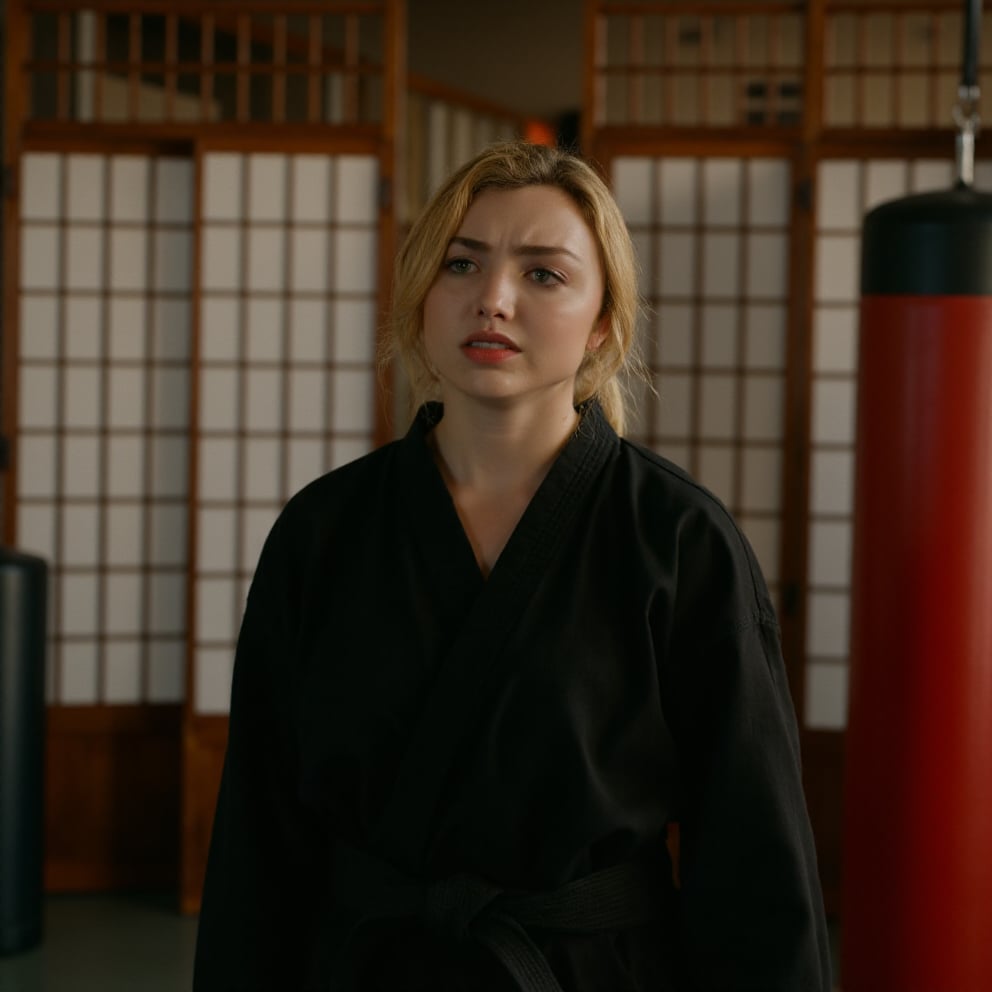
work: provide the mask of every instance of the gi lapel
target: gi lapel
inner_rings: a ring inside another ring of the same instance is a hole
[[[472,726],[484,702],[483,693],[487,675],[506,659],[504,649],[548,566],[571,531],[585,495],[619,442],[595,401],[584,410],[582,421],[532,500],[465,619],[425,701],[379,825],[371,837],[372,849],[413,874],[421,874],[438,802],[450,767],[468,728]]]

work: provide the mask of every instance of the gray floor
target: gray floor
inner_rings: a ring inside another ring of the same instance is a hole
[[[0,958],[0,992],[190,992],[197,919],[180,916],[163,896],[112,895],[54,896],[45,900],[44,939],[38,948]]]
[[[189,992],[196,932],[196,919],[179,915],[165,896],[116,895],[50,896],[45,903],[45,934],[41,945],[29,951],[0,958],[0,992]],[[837,933],[833,927],[834,949],[836,955]]]

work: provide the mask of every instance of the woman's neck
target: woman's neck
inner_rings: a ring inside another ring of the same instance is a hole
[[[464,402],[446,400],[444,416],[432,433],[435,452],[447,483],[456,489],[487,493],[494,497],[528,491],[532,496],[562,448],[576,428],[579,416],[569,403],[535,408],[518,405],[507,408]]]

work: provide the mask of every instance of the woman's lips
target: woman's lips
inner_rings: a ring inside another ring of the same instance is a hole
[[[471,335],[462,346],[463,353],[471,360],[478,363],[489,364],[502,362],[519,354],[519,350],[511,340],[503,335],[485,332]]]

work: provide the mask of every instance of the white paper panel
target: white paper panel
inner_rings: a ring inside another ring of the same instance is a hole
[[[248,431],[279,431],[283,425],[283,377],[279,370],[263,368],[249,368],[244,377],[246,384],[245,408],[243,412],[243,422]]]
[[[331,440],[331,464],[327,468],[336,468],[353,461],[368,453],[372,447],[372,437],[371,435],[361,438],[336,437]]]
[[[335,291],[353,293],[373,293],[376,287],[377,275],[377,238],[372,230],[339,229],[334,232],[333,255],[333,276],[332,285]]]
[[[111,253],[110,282],[111,289],[116,292],[126,291],[144,291],[147,283],[147,247],[148,239],[146,230],[114,229],[111,233],[110,249]]]
[[[110,218],[112,222],[145,223],[149,217],[148,203],[150,175],[150,160],[144,156],[113,156],[111,161]]]
[[[56,296],[22,296],[20,303],[20,347],[22,359],[31,360],[45,359],[50,360],[55,359],[58,353],[58,318]]]
[[[684,297],[693,295],[696,289],[695,235],[690,233],[663,233],[658,236],[657,269],[655,279],[655,288],[662,295],[676,297]]]
[[[779,447],[767,449],[750,447],[745,450],[743,458],[743,473],[741,503],[742,511],[778,513],[781,508],[782,455]]]
[[[624,217],[629,225],[648,224],[652,221],[651,187],[653,168],[652,160],[645,158],[634,158],[618,157],[612,162],[612,172],[613,186],[618,204]]]
[[[694,394],[693,381],[690,375],[668,374],[662,373],[657,379],[658,401],[655,405],[657,420],[655,431],[659,436],[682,437],[690,434],[692,426],[692,402]]]
[[[736,366],[738,358],[738,322],[739,316],[737,308],[727,305],[703,305],[702,310],[702,363],[704,367],[729,369]]]
[[[220,430],[233,431],[237,429],[239,411],[238,390],[239,376],[236,369],[205,367],[200,372],[200,406],[199,415],[201,428],[206,431],[216,431]]]
[[[773,299],[782,299],[788,294],[789,252],[788,235],[784,233],[754,233],[747,237],[747,294],[753,297]]]
[[[809,655],[822,658],[846,658],[849,650],[850,599],[847,593],[814,592],[808,597],[807,651]]]
[[[190,358],[191,329],[190,325],[192,308],[188,299],[175,299],[161,298],[155,300],[152,309],[154,331],[152,355],[157,361],[170,361],[185,362]]]
[[[822,586],[846,587],[850,584],[852,555],[852,524],[848,521],[814,521],[810,528],[810,549],[809,582],[813,585]]]
[[[285,219],[286,201],[286,177],[287,161],[284,156],[273,154],[253,154],[248,161],[249,181],[248,218],[251,222],[266,221],[280,222]]]
[[[146,357],[146,307],[143,299],[117,298],[110,299],[108,310],[109,338],[109,355],[113,361],[140,361]]]
[[[68,496],[97,497],[100,491],[100,458],[99,441],[98,437],[69,437],[62,444],[63,493]]]
[[[321,440],[303,438],[291,440],[288,446],[288,487],[290,491],[295,492],[324,473],[328,467],[325,463],[325,446]]]
[[[242,207],[242,164],[240,155],[233,153],[212,153],[204,157],[203,170],[202,217],[206,221],[220,220],[235,221],[241,219]]]
[[[202,499],[208,501],[235,501],[238,489],[237,464],[237,446],[234,439],[201,438],[199,445],[199,494]]]
[[[703,236],[703,295],[710,298],[736,296],[740,286],[740,238],[735,234],[718,234],[708,233]]]
[[[21,240],[21,286],[25,289],[55,290],[59,286],[60,264],[60,240],[57,228],[51,227],[25,226],[22,231]]]
[[[157,292],[186,293],[192,291],[192,239],[189,232],[165,229],[155,231],[154,242],[155,261],[154,272],[154,287]]]
[[[119,366],[109,368],[107,375],[108,403],[108,423],[111,428],[131,428],[142,427],[145,422],[145,387],[146,373],[142,367]]]
[[[332,375],[332,410],[333,422],[339,431],[352,432],[371,432],[373,428],[375,371],[353,371],[345,369],[335,371]]]
[[[330,163],[326,156],[300,155],[293,158],[292,209],[292,220],[297,223],[326,223],[329,219]]]
[[[185,368],[155,367],[152,373],[152,384],[154,403],[154,418],[157,427],[161,429],[185,429],[189,419],[189,374]]]
[[[249,508],[242,514],[241,559],[239,565],[242,570],[249,573],[253,573],[258,562],[265,540],[275,521],[279,508],[274,504],[272,508]]]
[[[336,300],[332,309],[333,329],[333,348],[332,357],[335,362],[369,364],[375,361],[376,333],[376,309],[374,300]]]
[[[62,633],[71,635],[82,634],[93,634],[97,631],[98,617],[98,577],[93,573],[64,574],[59,581],[60,585],[61,616],[57,619]]]
[[[813,324],[813,353],[814,371],[821,372],[855,373],[857,366],[858,332],[858,310],[852,306],[841,308],[818,308],[814,311]]]
[[[151,441],[149,456],[151,461],[152,477],[152,490],[159,498],[184,497],[187,491],[188,457],[188,448],[186,436],[157,436]]]
[[[66,217],[71,222],[102,220],[104,212],[104,178],[105,160],[99,155],[69,155],[66,160],[67,168],[67,196]]]
[[[815,273],[815,293],[817,301],[848,303],[858,298],[858,277],[860,256],[859,237],[844,235],[842,236],[822,236],[818,238],[816,246]]]
[[[59,194],[63,161],[59,156],[48,153],[25,153],[21,160],[20,177],[21,181],[20,202],[21,218],[26,221],[47,220],[57,220],[59,216]]]
[[[58,701],[65,705],[90,705],[98,702],[98,677],[99,667],[97,646],[93,641],[64,643],[61,648],[60,695]]]
[[[811,510],[813,514],[840,515],[850,515],[853,508],[853,480],[854,458],[853,451],[814,451],[812,456],[811,477]]]
[[[853,445],[855,441],[856,395],[856,383],[852,380],[827,380],[821,379],[813,383],[812,424],[812,438],[815,443],[832,443]]]
[[[160,158],[156,163],[155,188],[155,219],[160,224],[179,224],[186,226],[193,223],[193,164],[189,159],[179,158]]]
[[[104,701],[113,704],[135,704],[141,702],[141,642],[137,640],[112,641],[104,646]]]
[[[283,301],[279,299],[250,297],[247,302],[247,314],[245,342],[245,356],[248,362],[278,362],[282,360],[284,334],[283,329],[285,309]]]
[[[186,576],[181,573],[156,573],[149,576],[149,593],[150,607],[149,628],[154,635],[166,634],[181,635],[185,629],[186,589]]]
[[[39,556],[49,561],[53,560],[56,554],[55,537],[55,509],[50,505],[27,504],[19,507],[17,518],[17,546],[21,551]]]
[[[750,369],[764,368],[784,371],[786,366],[786,339],[787,311],[785,306],[773,306],[751,305],[745,309],[747,329],[744,352],[744,365]]]
[[[240,353],[240,303],[236,298],[226,297],[207,297],[202,300],[200,336],[201,340],[201,357],[203,361],[237,361]]]
[[[847,722],[848,680],[848,668],[842,664],[812,663],[807,666],[806,681],[805,725],[810,729],[839,731],[845,729]]]
[[[103,314],[104,309],[102,300],[92,297],[68,295],[65,299],[65,317],[63,343],[65,357],[70,360],[98,360],[102,354]]]
[[[19,423],[22,428],[54,427],[56,423],[57,376],[55,368],[29,366],[22,369],[19,393]]]
[[[743,436],[747,441],[782,441],[784,429],[784,415],[785,381],[782,376],[763,376],[751,375],[743,381],[744,401]]]
[[[694,224],[695,220],[695,213],[697,178],[696,162],[691,159],[679,159],[673,158],[660,161],[659,166],[661,221],[665,226]]]
[[[97,565],[100,551],[99,546],[100,526],[98,506],[94,503],[87,504],[71,504],[63,506],[60,512],[62,536],[61,563],[67,566],[82,566],[93,569]]]
[[[148,647],[148,701],[155,703],[171,703],[183,701],[185,693],[185,645],[182,640],[161,642],[153,640]]]
[[[336,219],[338,223],[350,223],[375,224],[378,214],[378,164],[375,158],[368,156],[342,156],[335,161],[336,175],[335,191]]]
[[[327,306],[324,301],[311,299],[294,299],[291,304],[289,321],[288,342],[290,360],[294,362],[322,362],[326,359],[327,322]]]
[[[143,584],[139,575],[113,573],[106,576],[104,580],[104,620],[107,633],[115,634],[138,634],[143,630],[145,620],[142,600]]]
[[[115,504],[106,516],[106,562],[113,566],[138,566],[143,562],[145,514],[141,503]]]
[[[20,437],[18,449],[18,468],[17,479],[19,496],[24,497],[52,496],[55,492],[56,440],[52,435],[32,435]],[[21,400],[23,405],[24,389],[22,377]]]
[[[196,598],[196,620],[198,636],[201,642],[217,641],[233,643],[236,635],[234,616],[236,607],[235,598],[235,582],[226,578],[207,578],[201,577],[197,583]]]
[[[879,160],[867,163],[864,174],[865,192],[865,212],[885,201],[906,195],[907,189],[908,169],[904,161]]]
[[[318,431],[324,428],[326,418],[326,398],[325,394],[326,374],[323,370],[308,370],[295,371],[289,378],[289,430],[294,431]]]
[[[70,367],[65,372],[63,377],[64,389],[64,399],[63,414],[66,425],[76,428],[97,428],[101,421],[100,399],[101,395],[101,378],[99,369],[92,367]]]
[[[277,439],[254,438],[248,440],[244,447],[245,471],[244,498],[254,501],[261,500],[277,501],[282,494],[281,441]]]
[[[185,504],[159,504],[150,509],[150,563],[156,567],[183,566],[186,560],[186,545],[187,533]]]
[[[229,710],[231,683],[233,668],[233,650],[228,648],[221,649],[199,648],[195,654],[194,670],[195,674],[194,696],[196,712],[205,714],[225,713]]]
[[[707,226],[736,226],[740,223],[741,185],[741,162],[735,159],[711,159],[703,161],[702,169],[703,177],[703,223]]]
[[[771,159],[752,159],[747,166],[748,182],[749,220],[752,225],[786,227],[789,221],[790,187],[790,168],[787,162]]]
[[[859,230],[861,225],[862,207],[860,200],[859,167],[857,162],[835,161],[828,160],[821,163],[817,179],[817,224],[821,230]]]
[[[700,378],[699,387],[701,391],[700,416],[700,435],[706,439],[717,439],[730,440],[735,436],[737,424],[737,395],[738,383],[736,377],[728,375],[704,375]]]
[[[324,230],[314,230],[302,228],[292,231],[291,246],[292,258],[291,289],[294,293],[323,291],[327,288],[329,281],[328,248],[328,233]]]
[[[781,527],[776,519],[749,517],[741,514],[737,520],[752,546],[759,561],[763,575],[768,583],[772,584],[778,581]]]
[[[285,250],[285,236],[283,230],[264,227],[253,227],[248,229],[248,284],[253,292],[280,292],[284,286],[286,265]]]
[[[85,227],[69,227],[66,237],[67,242],[66,285],[68,289],[97,290],[102,288],[104,276],[103,267],[103,257],[104,237],[101,228]]]
[[[201,237],[202,249],[201,277],[203,290],[207,292],[216,291],[238,291],[241,279],[240,275],[242,243],[238,229],[204,226]]]
[[[657,309],[656,325],[657,329],[657,353],[660,366],[664,369],[672,369],[692,365],[694,361],[694,309],[689,306],[674,304],[660,304]]]

